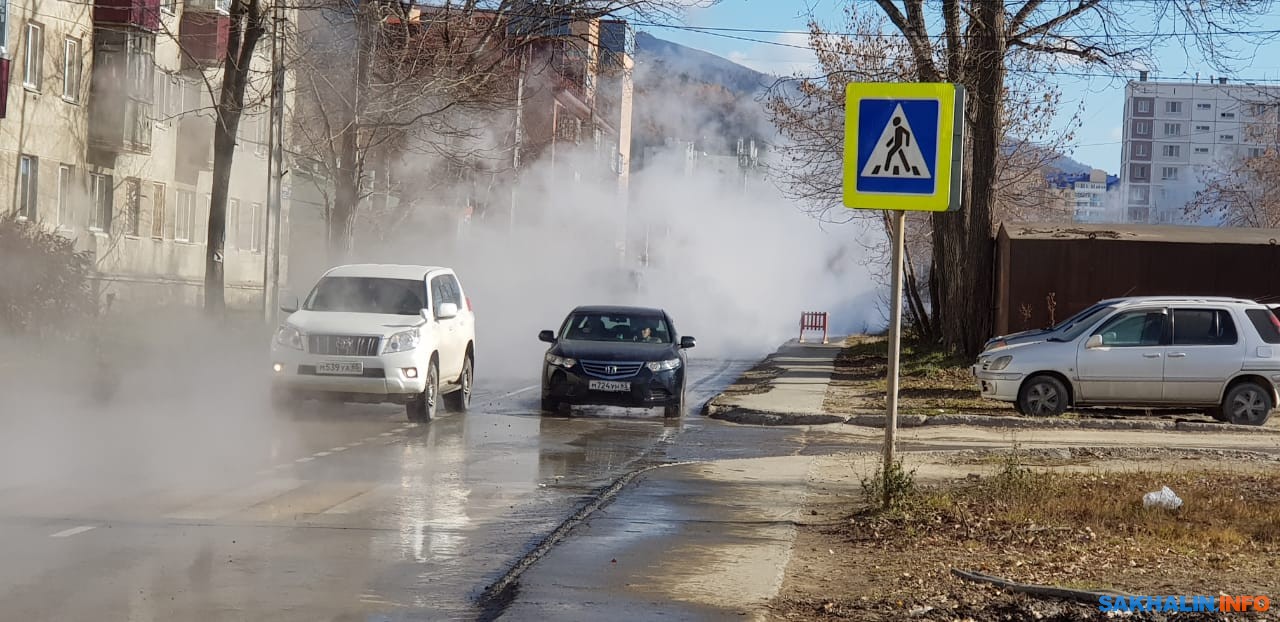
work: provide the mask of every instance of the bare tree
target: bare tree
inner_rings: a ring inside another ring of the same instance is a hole
[[[1250,151],[1236,154],[1202,172],[1200,181],[1205,185],[1184,208],[1187,215],[1197,219],[1208,218],[1227,226],[1266,228],[1280,227],[1280,105],[1271,94],[1259,92],[1241,102],[1252,119],[1243,132],[1243,143]]]
[[[1247,35],[1232,27],[1269,13],[1271,0],[1070,0],[1062,3],[1043,0],[943,0],[935,11],[922,0],[874,0],[897,36],[904,40],[917,81],[963,83],[967,92],[966,120],[968,173],[963,188],[964,211],[933,215],[933,309],[947,309],[938,319],[944,345],[973,357],[993,328],[994,254],[991,238],[999,187],[999,167],[1009,77],[1025,71],[1008,63],[1011,55],[1025,55],[1038,74],[1047,77],[1067,59],[1075,66],[1121,69],[1139,63],[1153,65],[1152,50],[1172,33],[1185,45],[1196,48],[1209,63],[1222,67],[1241,57],[1247,58],[1251,43],[1274,34]],[[1243,54],[1230,47],[1231,41],[1245,44]]]
[[[504,0],[487,3],[471,1],[419,6],[383,0],[351,6],[335,0],[331,5],[318,4],[307,11],[294,60],[300,101],[295,119],[296,148],[319,163],[323,183],[333,184],[332,199],[327,209],[328,251],[333,261],[351,253],[357,216],[375,189],[368,178],[376,171],[383,171],[381,191],[400,195],[399,207],[372,211],[402,221],[424,191],[443,178],[488,186],[499,173],[514,166],[503,120],[510,118],[518,93],[514,87],[520,74],[531,72],[530,62],[557,62],[554,55],[536,60],[529,52],[550,37],[582,51],[599,43],[598,34],[572,32],[572,23],[617,15],[669,20],[684,6],[712,4],[707,0],[567,0],[555,2]],[[416,161],[430,163],[431,171],[418,170],[391,184],[386,177],[387,161],[412,153]]]
[[[765,104],[774,122],[791,142],[783,148],[785,164],[776,171],[784,189],[820,219],[833,220],[862,217],[879,219],[887,237],[891,232],[887,213],[849,211],[842,207],[843,133],[846,85],[852,82],[911,82],[917,73],[910,47],[904,38],[886,35],[887,17],[849,5],[845,8],[845,22],[836,35],[814,19],[809,22],[809,39],[819,61],[819,76],[798,76],[775,83]],[[994,212],[997,219],[1045,221],[1071,219],[1063,201],[1051,201],[1044,174],[1066,150],[1080,119],[1078,109],[1061,128],[1054,126],[1062,102],[1060,90],[1038,78],[1017,75],[1006,87],[1002,101],[1004,116],[996,165],[997,182]],[[938,337],[928,288],[932,254],[932,220],[927,214],[909,214],[904,287],[908,316],[916,333],[928,341]],[[1024,55],[1011,54],[1005,61],[1013,67],[1026,67],[1031,61]]]

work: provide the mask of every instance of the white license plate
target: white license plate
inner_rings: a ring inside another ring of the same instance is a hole
[[[628,392],[632,389],[629,382],[612,381],[594,380],[590,380],[588,384],[590,390],[613,392]]]
[[[316,374],[343,375],[359,375],[363,374],[364,368],[362,362],[324,362],[316,364]]]

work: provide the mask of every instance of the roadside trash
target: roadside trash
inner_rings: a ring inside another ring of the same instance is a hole
[[[1143,500],[1143,504],[1145,508],[1155,507],[1172,510],[1180,508],[1184,502],[1169,487],[1163,486],[1161,490],[1156,492],[1150,492],[1144,495]]]

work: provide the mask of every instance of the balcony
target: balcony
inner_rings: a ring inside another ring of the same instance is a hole
[[[152,126],[152,104],[154,92],[154,35],[148,32],[99,28],[94,31],[93,70],[89,103],[89,131],[90,147],[103,155],[114,155],[123,151],[146,153],[150,151]]]
[[[127,26],[141,29],[150,32],[158,31],[159,25],[161,0],[94,0],[94,6],[93,19],[96,26],[107,25]]]
[[[182,64],[184,69],[220,65],[225,59],[229,30],[229,15],[220,11],[195,11],[188,9],[181,16],[179,38],[182,50]]]

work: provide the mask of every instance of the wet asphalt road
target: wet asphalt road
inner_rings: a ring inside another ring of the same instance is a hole
[[[178,430],[172,419],[158,416],[129,420],[136,429],[123,433],[109,422],[82,421],[76,429],[27,431],[34,438],[74,437],[59,457],[57,443],[45,443],[23,463],[11,459],[0,483],[0,620],[375,621],[477,619],[476,596],[595,492],[629,470],[658,462],[821,452],[824,441],[794,430],[736,426],[703,419],[696,410],[750,365],[751,361],[698,361],[691,367],[690,414],[678,422],[664,422],[659,412],[581,409],[572,418],[539,416],[533,379],[479,380],[471,411],[411,427],[400,408],[382,406],[308,407],[298,414],[240,413],[226,425],[202,415],[203,428]],[[240,430],[230,423],[262,420],[269,423]],[[26,474],[16,464],[33,464]]]

